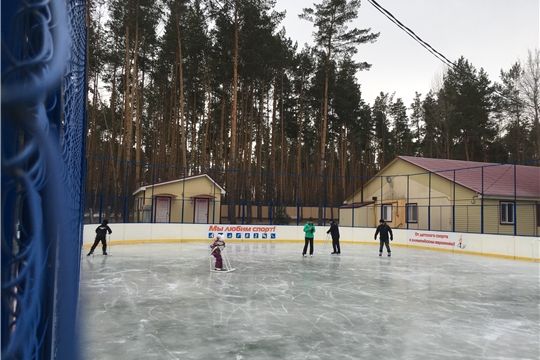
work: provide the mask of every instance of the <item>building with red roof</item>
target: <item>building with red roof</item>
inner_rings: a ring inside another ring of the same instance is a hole
[[[398,228],[517,235],[539,236],[540,230],[540,167],[509,164],[500,164],[443,159],[426,158],[407,156],[398,156],[345,201],[345,205],[340,208],[340,221],[342,225],[361,226],[375,226],[381,217],[385,219],[391,227]]]
[[[218,223],[221,215],[221,200],[225,193],[225,189],[216,182],[207,173],[164,182],[140,186],[133,194],[135,202],[134,217],[134,222],[175,223]]]

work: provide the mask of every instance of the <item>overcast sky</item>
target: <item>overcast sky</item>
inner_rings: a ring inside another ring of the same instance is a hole
[[[456,61],[462,55],[478,70],[482,67],[487,72],[491,81],[499,81],[500,69],[508,70],[516,61],[526,59],[528,51],[539,47],[539,0],[377,0],[378,4],[391,13],[418,36],[451,61]],[[373,64],[371,70],[358,73],[363,99],[370,104],[381,91],[388,93],[396,93],[396,97],[402,98],[406,106],[410,106],[417,90],[423,98],[441,76],[445,67],[443,63],[387,18],[366,0],[363,0],[357,19],[348,26],[363,29],[371,28],[372,32],[381,32],[376,43],[360,45],[355,59]],[[282,25],[286,28],[287,36],[298,42],[300,50],[305,43],[312,44],[313,23],[297,18],[304,7],[313,7],[313,3],[319,3],[323,0],[276,0],[277,11],[288,10]]]

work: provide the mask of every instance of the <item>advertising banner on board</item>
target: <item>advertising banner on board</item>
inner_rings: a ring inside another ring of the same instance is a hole
[[[465,233],[458,233],[438,232],[432,231],[412,230],[408,230],[408,244],[413,245],[422,246],[437,247],[449,249],[465,249],[467,245]]]

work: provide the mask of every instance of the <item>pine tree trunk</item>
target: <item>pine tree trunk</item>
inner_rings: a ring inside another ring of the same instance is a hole
[[[348,159],[346,153],[347,155],[348,143],[347,145],[348,134],[347,130],[343,126],[340,130],[340,145],[338,153],[339,173],[341,181],[340,187],[338,188],[337,199],[341,200],[346,197],[345,190],[347,187],[347,176],[346,178],[347,163]],[[356,164],[357,162],[354,156],[355,152],[351,152],[351,164]]]
[[[207,143],[209,135],[209,126],[210,122],[209,109],[210,105],[212,102],[210,86],[208,76],[204,82],[204,90],[205,96],[203,99],[203,104],[208,104],[208,106],[204,106],[203,109],[202,120],[204,125],[203,128],[204,130],[202,136],[203,136],[202,141],[202,147],[201,152],[202,158],[201,160],[202,168],[209,168],[213,166],[209,163],[210,157],[209,159],[209,154],[207,148],[208,144]]]
[[[129,163],[131,160],[132,136],[133,121],[132,110],[132,98],[130,88],[131,90],[131,72],[130,49],[130,30],[129,26],[126,26],[126,41],[125,64],[125,72],[124,95],[124,160]]]
[[[465,154],[465,159],[466,161],[470,161],[469,151],[468,146],[468,137],[466,132],[464,132],[463,135],[463,139]]]
[[[138,75],[138,64],[139,42],[139,32],[138,21],[136,22],[135,37],[134,53],[133,70],[133,90],[134,96],[133,96],[135,108],[135,135],[136,139],[135,160],[136,161],[135,168],[135,184],[139,184],[140,178],[140,171],[141,149],[142,142],[141,139],[141,130],[142,102],[140,98],[139,84]],[[127,194],[127,188],[126,191]]]
[[[278,201],[280,204],[283,202],[284,192],[283,188],[285,180],[284,175],[285,169],[286,169],[285,165],[284,156],[286,149],[285,143],[284,124],[284,100],[283,96],[284,76],[284,70],[282,67],[281,72],[281,79],[280,100],[281,104],[280,109],[280,137],[281,141],[280,148],[281,149],[280,154],[280,166],[281,172],[280,170],[279,193]]]
[[[303,74],[300,87],[299,108],[299,135],[297,143],[297,160],[296,169],[297,179],[296,192],[297,190],[296,199],[296,203],[299,204],[302,198],[302,183],[303,177],[298,177],[301,173],[302,153],[303,128],[304,118],[304,89],[305,77]]]
[[[272,114],[271,135],[270,158],[270,167],[271,171],[269,184],[266,186],[270,186],[269,192],[270,194],[270,199],[269,199],[272,203],[272,211],[275,201],[276,203],[276,195],[275,193],[277,189],[276,184],[276,161],[277,153],[276,155],[277,147],[276,120],[277,116],[277,82],[278,80],[276,76],[274,79],[274,83],[272,101]]]
[[[228,84],[223,83],[222,99],[221,104],[221,113],[220,130],[218,133],[217,147],[218,151],[216,159],[216,166],[218,169],[222,167],[226,169],[225,158],[226,154],[224,140],[224,133],[226,128],[225,124],[226,106],[227,106],[226,95]]]
[[[116,62],[112,72],[111,100],[110,98],[111,124],[111,137],[110,156],[113,160],[115,158],[114,151],[115,151],[114,147],[117,146],[117,152],[116,159],[121,159],[122,146],[115,140],[118,136],[116,130],[117,129],[116,122],[117,121],[115,107],[116,109],[116,96],[117,90],[116,83],[117,79],[116,75],[117,69]],[[116,161],[111,165],[112,170],[107,178],[107,182],[111,188],[116,184],[117,179],[117,175],[119,172],[120,161]],[[120,133],[120,138],[122,135]],[[112,191],[108,193],[112,193]]]
[[[319,196],[318,224],[321,225],[321,221],[323,217],[323,207],[324,181],[325,157],[326,140],[327,130],[328,104],[328,96],[330,64],[331,53],[330,40],[327,48],[327,52],[325,76],[324,99],[324,103],[322,117],[321,135],[320,142],[320,159],[319,174],[320,178],[319,183],[319,190],[318,188]]]
[[[234,51],[233,74],[233,98],[231,112],[231,145],[230,154],[229,191],[229,203],[228,210],[229,222],[232,224],[236,224],[236,220],[235,207],[237,198],[236,193],[236,157],[237,123],[236,125],[237,117],[237,106],[238,68],[238,28],[239,26],[237,17],[238,15],[238,8],[235,2],[234,27]]]
[[[252,203],[252,194],[251,190],[252,186],[252,163],[251,158],[253,143],[252,139],[253,137],[253,126],[254,106],[255,108],[254,99],[254,84],[253,79],[250,85],[249,94],[249,98],[248,102],[250,107],[249,112],[249,118],[247,136],[247,141],[246,178],[246,184],[245,199],[247,208],[247,212],[246,216],[248,225],[253,223]]]
[[[187,128],[184,121],[185,120],[184,111],[184,106],[183,71],[183,63],[181,41],[181,35],[179,23],[179,18],[177,13],[176,16],[177,37],[178,43],[178,56],[179,78],[179,96],[180,124],[180,128],[182,148],[182,162],[181,166],[184,168],[187,167],[187,146],[185,133]]]
[[[163,125],[166,132],[166,138],[164,148],[165,153],[163,156],[167,165],[172,165],[169,169],[168,173],[170,178],[175,178],[179,177],[179,171],[177,167],[179,158],[181,153],[181,146],[177,146],[178,142],[179,126],[179,94],[180,90],[179,79],[179,67],[177,63],[173,67],[172,81],[169,92],[169,104],[171,104],[169,109],[163,109],[165,116]]]
[[[256,134],[256,167],[257,171],[255,179],[254,188],[256,189],[255,194],[255,200],[257,204],[257,219],[260,221],[262,218],[262,209],[261,202],[262,198],[261,194],[262,178],[262,149],[264,114],[265,85],[265,80],[262,78],[261,87],[261,94],[259,108],[260,109],[259,114],[260,114],[257,119]]]

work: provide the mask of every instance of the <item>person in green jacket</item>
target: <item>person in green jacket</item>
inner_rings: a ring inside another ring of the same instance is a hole
[[[305,233],[305,245],[303,249],[302,255],[306,257],[306,253],[308,245],[309,244],[310,246],[310,255],[312,258],[313,252],[313,244],[315,229],[315,227],[313,223],[313,219],[314,218],[310,217],[305,225],[303,230]]]

